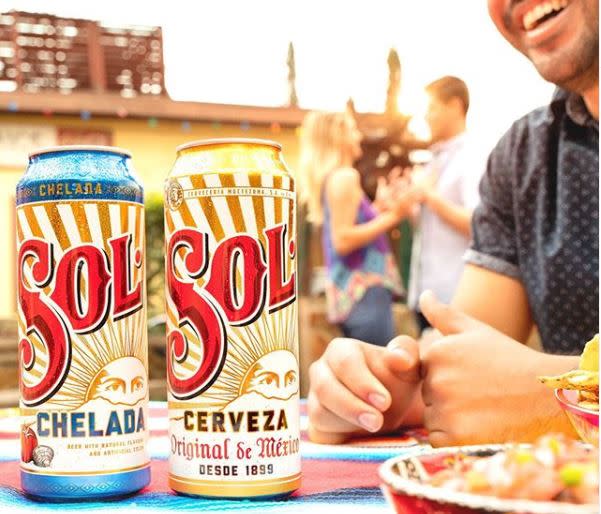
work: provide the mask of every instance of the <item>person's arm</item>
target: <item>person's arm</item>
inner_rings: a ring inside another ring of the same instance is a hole
[[[471,235],[471,224],[472,210],[456,204],[444,198],[437,191],[433,190],[426,193],[424,197],[424,203],[440,218],[447,224],[460,233],[468,237]]]
[[[452,301],[453,307],[473,318],[485,323],[516,340],[525,343],[533,327],[533,322],[526,291],[520,280],[485,268],[468,263],[466,265]]]
[[[365,223],[359,224],[355,223],[358,209],[363,193],[361,189],[358,171],[350,168],[337,170],[329,179],[326,188],[326,198],[331,216],[331,223],[332,241],[334,249],[339,255],[346,255],[357,249],[362,248],[396,225],[403,216],[400,208],[385,211],[380,213],[373,219]]]

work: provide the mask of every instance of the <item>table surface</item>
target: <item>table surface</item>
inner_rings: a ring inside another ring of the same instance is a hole
[[[150,452],[152,459],[152,480],[150,485],[138,494],[122,500],[106,502],[79,502],[46,504],[30,500],[21,493],[19,486],[20,425],[18,409],[0,409],[0,512],[91,511],[122,512],[165,512],[170,510],[213,512],[275,512],[285,514],[300,512],[313,514],[358,513],[365,514],[391,512],[381,492],[377,469],[383,461],[425,441],[425,434],[420,430],[409,431],[397,437],[360,440],[348,445],[334,446],[314,444],[307,440],[306,431],[307,419],[302,405],[301,426],[303,430],[301,447],[303,480],[301,488],[288,499],[277,501],[235,501],[198,499],[177,495],[167,486],[167,457],[168,451],[167,420],[166,403],[150,402],[151,429]]]

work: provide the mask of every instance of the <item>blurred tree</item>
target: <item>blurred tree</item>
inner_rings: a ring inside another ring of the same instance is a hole
[[[400,59],[395,48],[391,48],[387,60],[389,71],[389,80],[386,101],[386,107],[385,111],[388,115],[393,116],[398,115],[398,97],[400,92],[401,82],[401,66]]]
[[[163,196],[159,193],[151,193],[147,195],[145,205],[146,227],[146,259],[147,291],[148,318],[163,312],[165,308],[164,299],[164,225]]]
[[[288,105],[294,107],[298,107],[298,100],[295,81],[296,80],[295,57],[294,46],[292,42],[289,42],[288,51],[287,61],[288,71],[288,89],[289,93],[288,100]]]

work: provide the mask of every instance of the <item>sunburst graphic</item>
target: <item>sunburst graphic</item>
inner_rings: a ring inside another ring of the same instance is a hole
[[[297,307],[296,302],[272,315],[265,310],[261,317],[252,325],[244,327],[228,327],[228,353],[226,362],[217,380],[202,396],[201,404],[218,410],[231,409],[242,403],[248,404],[250,400],[265,402],[265,400],[286,401],[299,393],[297,322]]]
[[[147,357],[147,348],[145,334],[145,316],[142,310],[136,313],[120,320],[107,323],[101,330],[87,335],[80,335],[73,347],[73,351],[70,372],[60,390],[47,404],[71,410],[79,408],[83,405],[91,402],[130,406],[138,403],[148,396]]]

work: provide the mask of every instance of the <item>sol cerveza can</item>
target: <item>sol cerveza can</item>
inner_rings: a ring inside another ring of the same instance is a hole
[[[17,280],[21,425],[21,484],[26,493],[42,498],[77,499],[119,496],[139,490],[150,482],[150,470],[147,450],[148,426],[148,373],[145,280],[145,247],[143,189],[134,172],[129,153],[115,148],[73,146],[41,150],[30,155],[29,165],[16,188]]]
[[[286,495],[298,488],[300,483],[300,453],[297,289],[296,282],[296,199],[294,181],[282,159],[280,144],[260,140],[224,139],[194,142],[179,147],[177,159],[165,185],[167,342],[167,366],[169,413],[169,484],[177,492],[192,495],[231,498],[253,498]]]

